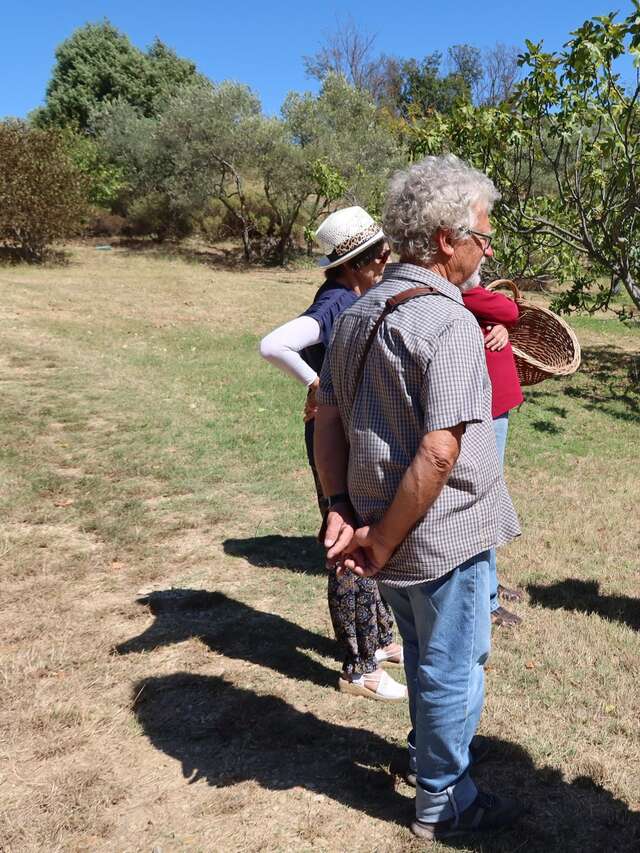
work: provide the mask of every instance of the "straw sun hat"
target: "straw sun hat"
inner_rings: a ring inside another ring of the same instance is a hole
[[[354,257],[384,237],[383,232],[370,215],[362,208],[358,206],[353,206],[336,211],[328,216],[321,224],[316,232],[316,240],[327,255],[319,260],[319,266],[326,269],[337,266]]]

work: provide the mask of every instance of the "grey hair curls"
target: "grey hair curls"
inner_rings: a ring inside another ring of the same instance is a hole
[[[486,204],[489,211],[500,196],[492,182],[485,174],[469,166],[454,155],[449,154],[441,156],[430,156],[404,171],[397,171],[391,178],[383,216],[383,230],[393,250],[403,257],[412,258],[427,263],[434,255],[433,236],[439,228],[454,230],[475,225],[472,207],[480,203]]]

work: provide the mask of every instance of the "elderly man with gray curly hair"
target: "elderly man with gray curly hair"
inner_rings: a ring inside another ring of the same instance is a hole
[[[416,819],[411,826],[415,834],[427,841],[508,825],[518,817],[522,807],[514,800],[477,790],[469,772],[483,750],[482,738],[474,737],[484,700],[484,665],[490,652],[489,550],[519,535],[518,521],[501,474],[492,423],[491,393],[480,327],[463,305],[460,286],[478,283],[481,264],[492,253],[489,214],[498,194],[490,179],[452,155],[427,159],[392,176],[382,229],[401,262],[387,265],[382,281],[339,317],[321,375],[314,450],[323,490],[330,503],[325,545],[342,570],[376,578],[383,596],[393,609],[403,640],[411,719],[408,781],[416,785]]]

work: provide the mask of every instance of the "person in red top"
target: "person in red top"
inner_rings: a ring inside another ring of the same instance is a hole
[[[492,385],[492,414],[499,459],[503,467],[507,438],[509,411],[524,401],[507,329],[517,323],[519,315],[518,306],[513,300],[500,293],[489,291],[480,285],[462,287],[464,305],[476,317],[485,337],[485,350],[488,372]],[[493,623],[500,626],[514,627],[521,622],[520,617],[501,606],[498,600],[518,601],[522,599],[522,591],[505,588],[498,582],[495,549],[490,550],[490,568],[491,618]]]

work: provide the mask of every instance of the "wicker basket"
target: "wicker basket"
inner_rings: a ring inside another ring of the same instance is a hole
[[[511,280],[502,279],[493,282],[487,286],[487,290],[494,290],[504,286],[511,290],[520,310],[520,316],[517,325],[509,330],[509,337],[514,355],[518,376],[522,386],[532,385],[556,376],[566,376],[574,373],[578,369],[581,359],[580,346],[575,334],[565,321],[549,310],[524,301],[518,288]]]

